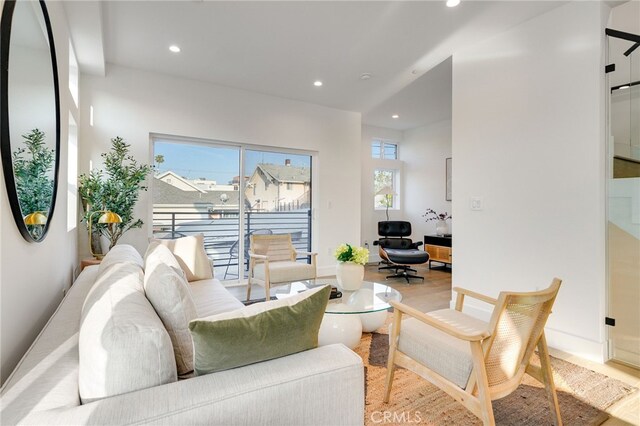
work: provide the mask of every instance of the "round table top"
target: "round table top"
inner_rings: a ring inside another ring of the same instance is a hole
[[[375,282],[364,281],[362,286],[359,290],[353,291],[342,290],[335,279],[324,279],[320,278],[315,280],[294,282],[283,286],[272,287],[271,291],[275,292],[275,296],[279,299],[292,296],[308,289],[329,284],[338,288],[342,293],[342,297],[330,300],[327,306],[325,313],[330,314],[360,314],[377,312],[389,309],[391,306],[389,302],[402,300],[402,296],[400,292],[389,286]]]

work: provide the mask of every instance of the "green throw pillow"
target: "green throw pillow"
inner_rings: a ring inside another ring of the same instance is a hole
[[[331,286],[324,286],[317,289],[309,290],[289,298],[256,304],[234,311],[191,321],[189,325],[194,345],[194,369],[197,376],[281,357],[317,347],[319,330],[331,290]]]

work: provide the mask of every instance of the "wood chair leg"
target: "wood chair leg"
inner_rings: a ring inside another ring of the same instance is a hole
[[[395,365],[395,357],[401,324],[401,313],[397,308],[394,312],[392,324],[392,329],[390,337],[390,344],[388,357],[387,370],[385,389],[383,400],[385,403],[389,403],[393,379],[396,366]]]
[[[552,372],[547,344],[545,336],[543,331],[537,346],[541,364],[541,371],[543,380],[553,419],[556,426],[562,426],[562,421]]]
[[[266,281],[265,284],[265,301],[269,301],[270,299],[270,286],[268,281]]]
[[[477,342],[471,342],[471,350],[474,363],[474,368],[476,375],[476,381],[478,397],[478,400],[480,404],[481,418],[485,426],[494,426],[495,424],[489,387],[484,361],[484,354],[481,343],[476,341]]]
[[[248,301],[250,300],[251,288],[252,287],[251,280],[248,280],[247,289],[247,296],[246,300]]]

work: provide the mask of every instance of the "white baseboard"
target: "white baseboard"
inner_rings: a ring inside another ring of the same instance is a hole
[[[597,342],[546,326],[545,329],[546,340],[549,347],[574,355],[584,359],[599,363],[603,363],[607,360],[606,349],[606,342]],[[485,321],[489,321],[492,312],[488,307],[487,309],[467,302],[464,306],[463,311],[467,314]],[[451,300],[450,305],[451,310],[455,308],[455,300]]]
[[[637,368],[640,366],[640,355],[637,353],[628,351],[618,348],[613,347],[613,354],[612,359]]]

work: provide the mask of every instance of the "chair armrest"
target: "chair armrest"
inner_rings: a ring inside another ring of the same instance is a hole
[[[484,302],[490,304],[494,305],[497,303],[497,299],[469,290],[462,288],[454,287],[451,289],[457,293],[456,306],[456,310],[461,311],[463,306],[465,296],[468,296]]]
[[[250,252],[249,253],[250,258],[265,260],[268,260],[268,256],[264,255],[254,254],[256,253]]]
[[[379,245],[379,241],[378,240],[374,240],[376,241],[373,241],[373,245],[375,246]]]
[[[421,242],[418,242],[412,243],[412,248],[417,248],[423,245],[423,242],[419,241]]]
[[[423,313],[399,302],[391,301],[390,303],[393,307],[395,309],[424,323],[452,336],[465,341],[482,341],[491,335],[487,330],[480,333],[468,333],[462,330]]]

